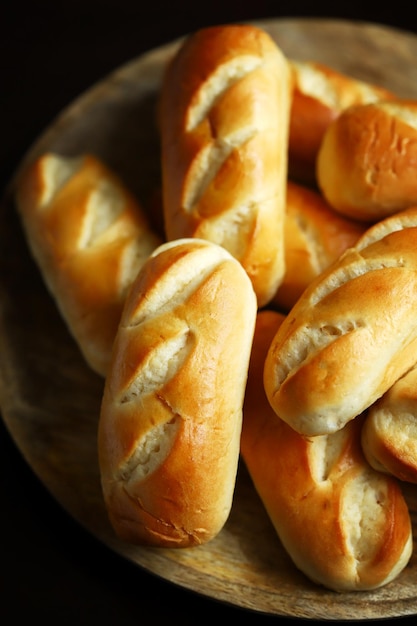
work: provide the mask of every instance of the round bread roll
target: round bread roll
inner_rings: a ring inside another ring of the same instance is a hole
[[[355,244],[366,228],[364,224],[340,215],[331,208],[320,193],[305,186],[288,180],[287,187],[285,225],[284,235],[285,245],[285,274],[282,282],[271,302],[275,306],[284,311],[289,311],[306,288],[321,272],[329,266],[347,249]]]
[[[186,239],[164,244],[155,251],[142,268],[129,293],[115,342],[111,366],[105,385],[99,424],[98,443],[102,487],[109,518],[117,534],[127,542],[163,547],[189,547],[207,542],[220,531],[228,517],[232,503],[239,455],[243,401],[257,308],[256,296],[249,278],[238,261],[223,248],[213,243],[196,239]]]
[[[322,193],[331,206],[342,214],[355,219],[371,222],[375,222],[406,208],[417,204],[417,187],[415,181],[415,176],[417,157],[417,101],[398,100],[351,107],[344,111],[329,127],[324,136],[317,159],[317,182]]]
[[[392,475],[403,481],[417,484],[417,366],[415,366],[401,378],[373,405],[368,409],[362,432],[362,446],[366,457],[371,466],[378,470]]]
[[[151,253],[162,241],[153,231],[141,206],[117,175],[96,157],[88,154],[70,158],[52,152],[40,156],[24,170],[17,183],[16,202],[30,249],[45,282],[67,326],[89,366],[102,377],[107,374],[113,344],[127,291],[140,268]]]
[[[330,124],[345,109],[355,104],[364,104],[394,98],[393,94],[388,90],[380,86],[368,83],[342,73],[322,63],[290,60],[290,65],[293,76],[293,92],[290,118],[289,141],[289,174],[291,178],[300,182],[311,184],[316,184],[316,158],[325,132]]]
[[[348,250],[307,288],[291,310],[274,338],[265,363],[265,386],[268,398],[277,415],[300,433],[311,436],[335,432],[370,406],[416,363],[417,325],[415,321],[415,312],[417,304],[417,227],[411,226],[388,232],[382,228],[367,240],[366,233],[356,246]]]
[[[281,542],[297,567],[314,582],[339,592],[371,590],[386,584],[400,574],[409,561],[412,550],[412,528],[409,512],[398,482],[394,479],[372,469],[364,458],[360,444],[361,419],[353,420],[337,433],[309,438],[303,437],[281,420],[277,419],[263,391],[263,365],[270,344],[284,318],[275,312],[265,310],[258,313],[245,399],[241,445],[242,456],[255,486]]]
[[[288,62],[273,40],[265,31],[250,25],[227,25],[204,28],[187,38],[169,65],[163,82],[159,110],[159,121],[161,136],[164,219],[167,239],[194,237],[206,239],[224,247],[239,260],[251,279],[260,307],[272,298],[284,273],[284,220],[288,149],[288,135],[291,83]]]

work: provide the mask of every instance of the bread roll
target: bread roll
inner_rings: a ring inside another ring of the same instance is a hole
[[[415,180],[415,165],[417,157],[417,101],[400,100],[376,103],[352,107],[344,111],[328,128],[324,136],[317,159],[317,182],[324,196],[332,207],[344,215],[360,220],[375,222],[417,203],[417,188]]]
[[[362,433],[362,446],[368,461],[375,469],[391,474],[403,481],[417,484],[417,369],[415,365],[407,372],[375,403],[368,410]],[[358,249],[366,246],[389,233],[398,230],[417,227],[417,207],[412,207],[379,222],[367,231],[357,244]]]
[[[309,439],[302,436],[275,416],[263,391],[263,365],[270,343],[283,319],[282,315],[266,310],[258,313],[245,400],[241,445],[242,455],[255,487],[282,543],[296,566],[314,582],[336,591],[354,591],[374,589],[387,583],[397,576],[406,565],[411,555],[412,547],[412,529],[408,509],[399,486],[395,480],[372,469],[364,459],[360,445],[360,419],[354,420],[338,432]]]
[[[91,154],[71,158],[52,153],[40,155],[22,174],[17,185],[17,206],[31,251],[39,267],[45,282],[88,365],[99,375],[106,376],[113,343],[127,291],[143,262],[162,241],[151,230],[141,207],[122,182],[105,164]]]
[[[362,446],[366,457],[371,466],[379,471],[391,474],[401,480],[412,483],[417,483],[417,366],[415,366],[401,378],[368,410],[362,431]]]
[[[289,180],[287,186],[285,226],[284,234],[285,246],[285,274],[282,282],[271,302],[281,310],[288,311],[295,303],[309,284],[325,269],[332,263],[348,248],[355,244],[366,228],[364,224],[344,217],[334,211],[317,191]]]
[[[185,237],[203,238],[223,246],[240,261],[250,277],[261,307],[272,298],[284,273],[284,249],[283,242],[288,140],[289,113],[291,93],[290,75],[287,60],[267,33],[252,25],[228,25],[204,28],[188,37],[168,67],[162,87],[160,107],[164,217],[167,240]]]
[[[164,547],[189,547],[207,542],[220,531],[228,517],[233,497],[239,453],[243,400],[257,308],[256,298],[250,280],[240,264],[223,248],[213,243],[193,238],[164,244],[146,262],[134,283],[128,297],[115,343],[112,364],[105,384],[98,436],[100,469],[104,497],[110,520],[117,534],[127,542]]]
[[[417,346],[417,327],[415,314],[417,303],[417,227],[413,226],[390,232],[380,228],[380,238],[363,235],[362,243],[348,250],[310,285],[292,308],[273,341],[265,365],[265,386],[269,400],[277,415],[299,432],[308,436],[327,434],[338,430],[370,406],[380,397],[414,364]]]
[[[289,175],[295,180],[306,183],[311,184],[316,182],[316,160],[319,148],[324,134],[331,122],[345,109],[355,104],[363,104],[393,98],[393,94],[388,90],[380,86],[365,82],[340,72],[324,64],[312,61],[306,62],[291,60],[290,65],[293,75],[293,95],[290,118],[289,145]]]

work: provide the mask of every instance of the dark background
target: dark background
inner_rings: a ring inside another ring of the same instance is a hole
[[[378,4],[365,2],[329,3],[292,1],[287,3],[262,0],[212,0],[208,2],[161,2],[157,0],[85,0],[8,2],[3,0],[0,10],[0,182],[2,192],[26,151],[60,111],[93,84],[121,65],[144,52],[204,26],[219,23],[274,17],[334,17],[375,22],[417,32],[417,23],[411,2]],[[197,625],[209,623],[221,618],[225,620],[245,618],[247,624],[277,624],[277,618],[254,614],[199,597],[156,578],[119,558],[97,543],[66,515],[52,499],[27,466],[0,419],[0,625],[10,626],[28,619],[44,624],[75,625],[93,624],[123,626],[143,624],[170,624]]]

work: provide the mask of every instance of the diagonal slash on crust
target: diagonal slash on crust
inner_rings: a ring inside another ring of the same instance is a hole
[[[251,55],[242,55],[220,66],[202,85],[193,98],[193,102],[189,109],[186,121],[185,129],[188,134],[194,132],[202,122],[209,117],[211,110],[232,86],[260,67],[262,63],[261,58]],[[184,209],[190,213],[205,191],[233,150],[244,144],[254,136],[259,129],[255,126],[250,125],[226,136],[219,137],[212,133],[213,141],[207,145],[205,149],[200,152],[192,167],[192,173],[189,177],[189,184],[184,199]]]

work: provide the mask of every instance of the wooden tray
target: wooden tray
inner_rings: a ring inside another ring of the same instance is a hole
[[[403,573],[392,583],[375,592],[339,594],[316,587],[297,571],[284,551],[252,486],[244,467],[240,466],[233,508],[228,522],[218,537],[205,546],[181,551],[148,549],[126,545],[118,540],[109,526],[101,495],[96,450],[96,432],[103,381],[87,368],[59,315],[28,252],[13,205],[14,178],[3,202],[0,215],[0,405],[6,425],[25,458],[51,494],[73,518],[107,546],[127,559],[177,585],[233,605],[275,615],[332,620],[397,617],[417,613],[417,550]],[[22,165],[47,149],[73,155],[88,151],[94,152],[118,172],[146,206],[159,185],[159,148],[155,117],[155,104],[165,63],[179,43],[174,42],[130,62],[93,87],[60,115],[29,151]],[[417,97],[417,40],[413,35],[371,24],[329,20],[284,19],[257,22],[271,34],[288,57],[301,60],[319,60],[354,76],[387,86],[402,96]],[[404,487],[416,529],[417,498],[412,488]]]

